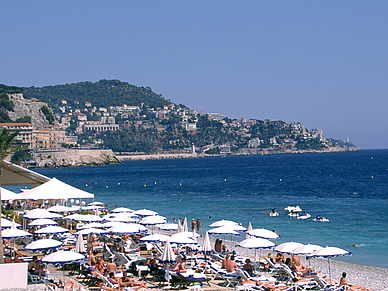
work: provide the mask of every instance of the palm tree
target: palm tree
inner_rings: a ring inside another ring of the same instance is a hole
[[[3,128],[1,129],[0,130],[0,161],[2,161],[8,156],[14,152],[21,149],[19,147],[15,147],[11,148],[11,146],[19,132],[18,131],[11,133],[10,130],[6,129],[7,128]],[[0,233],[0,264],[5,262],[4,261],[3,254],[3,249],[1,231]],[[1,213],[1,187],[0,189],[0,215]],[[1,185],[1,173],[2,169],[0,167],[0,187]],[[0,221],[0,230],[1,228],[1,219]]]

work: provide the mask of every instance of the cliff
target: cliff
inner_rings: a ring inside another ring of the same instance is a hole
[[[33,157],[36,162],[38,167],[68,167],[91,166],[95,166],[111,164],[120,162],[116,157],[112,151],[108,149],[104,150],[94,149],[59,149],[57,150],[46,150],[36,151],[33,155]]]

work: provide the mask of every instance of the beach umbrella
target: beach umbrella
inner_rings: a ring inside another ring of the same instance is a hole
[[[298,255],[302,255],[306,256],[306,259],[308,259],[308,255],[309,255],[316,251],[320,249],[322,249],[322,247],[318,245],[306,244],[308,245],[303,245],[298,247],[292,251],[293,254]],[[308,261],[309,269],[310,271],[310,258]]]
[[[331,274],[330,265],[330,258],[336,257],[339,256],[348,256],[352,255],[352,252],[347,251],[340,248],[334,247],[324,247],[326,248],[322,248],[315,251],[308,256],[311,257],[319,257],[326,258],[328,259],[328,263],[330,279],[330,284],[332,284]]]
[[[247,231],[247,234],[251,236],[263,238],[268,239],[276,239],[280,237],[279,235],[272,231],[263,228],[261,229],[255,229]]]
[[[85,206],[87,207],[82,207],[82,211],[94,211],[92,212],[105,209],[105,207],[101,206]]]
[[[80,218],[84,216],[81,214],[73,214],[65,216],[61,219],[67,220],[71,220],[78,221],[79,217]]]
[[[1,218],[1,227],[4,228],[11,228],[12,226],[12,221],[5,219],[6,218]],[[17,223],[15,223],[15,228],[21,227],[21,225]]]
[[[139,210],[132,212],[135,214],[139,216],[151,216],[158,215],[158,213],[154,211],[145,209],[141,209],[143,210]]]
[[[41,239],[36,241],[35,241],[23,247],[25,250],[32,251],[39,251],[52,249],[56,249],[62,246],[62,242],[52,239]]]
[[[91,214],[87,214],[85,215],[81,215],[83,216],[77,219],[78,221],[91,223],[92,222],[100,222],[104,220],[104,219],[96,215]]]
[[[139,239],[140,241],[151,242],[166,242],[169,237],[170,236],[168,236],[161,234],[152,234],[154,235],[149,235],[141,238]]]
[[[250,221],[247,229],[246,237],[245,238],[247,239],[251,237],[248,233],[249,230],[250,232],[253,228],[252,229],[252,225]]]
[[[109,221],[101,224],[103,228],[110,228],[118,225],[122,225],[126,223],[114,221]]]
[[[110,233],[125,234],[136,234],[144,232],[147,232],[147,230],[144,226],[137,224],[132,223],[128,224],[121,224],[110,228],[109,231]]]
[[[86,251],[84,243],[83,236],[82,234],[78,234],[77,242],[76,243],[75,248],[75,252],[81,253],[85,253]]]
[[[171,223],[169,224],[163,224],[158,226],[161,230],[168,231],[177,231],[178,229],[178,224]]]
[[[188,232],[188,228],[187,219],[185,216],[182,223],[182,228],[183,232]]]
[[[50,212],[44,209],[39,208],[27,212],[23,217],[28,219],[31,220],[43,218],[48,219],[56,219],[61,218],[64,216],[54,213]]]
[[[209,227],[218,227],[232,225],[238,225],[238,223],[233,221],[227,220],[219,220],[221,221],[217,221],[209,225]]]
[[[102,228],[104,227],[103,224],[95,222],[91,223],[85,224],[79,227],[79,229],[95,228]]]
[[[65,228],[57,226],[47,226],[47,227],[40,229],[36,231],[35,230],[35,234],[61,234],[67,232],[69,232],[69,230]]]
[[[5,239],[13,239],[22,237],[26,237],[33,236],[32,234],[26,231],[20,230],[21,229],[16,229],[16,225],[15,228],[11,228],[1,231],[2,238]]]
[[[117,215],[109,217],[110,218],[105,218],[106,220],[111,221],[117,222],[130,223],[136,222],[136,219],[132,218],[135,216],[133,216],[129,213],[118,213]]]
[[[245,231],[243,232],[247,231],[247,228],[244,227],[240,225],[227,225],[224,227],[228,227],[236,231]]]
[[[134,210],[124,207],[118,207],[120,208],[116,208],[110,211],[112,213],[131,213],[135,212]]]
[[[96,201],[91,203],[87,204],[90,206],[102,206],[105,204],[103,202],[99,202]]]
[[[292,252],[298,247],[303,246],[303,244],[294,242],[285,242],[287,243],[283,243],[275,247],[274,250],[277,252],[288,254],[293,254]]]
[[[170,279],[171,277],[169,271],[169,264],[176,262],[175,254],[174,253],[171,247],[170,242],[171,241],[167,240],[164,247],[161,257],[161,261],[163,264],[167,264],[167,269],[165,273],[165,278],[168,283],[169,288],[170,286]]]
[[[179,219],[178,222],[178,227],[177,231],[178,233],[183,232],[183,228],[181,223],[181,219]]]
[[[42,218],[43,219],[38,219],[34,220],[27,225],[29,227],[45,226],[52,225],[58,225],[58,223],[50,219],[46,219]]]
[[[55,264],[61,264],[63,267],[63,282],[65,282],[64,265],[65,264],[69,264],[75,262],[79,263],[80,262],[84,260],[85,260],[85,256],[79,253],[72,251],[67,251],[62,250],[55,252],[48,255],[41,259],[42,263],[57,265]]]
[[[108,230],[104,230],[96,228],[86,228],[84,229],[83,229],[75,233],[75,234],[79,235],[79,234],[83,235],[94,234],[108,234],[109,232]]]
[[[14,200],[25,199],[22,195],[18,194],[15,193],[11,191],[1,187],[1,199],[2,201],[9,200]]]
[[[191,236],[187,236],[186,232],[181,232],[183,233],[178,233],[171,236],[169,241],[171,242],[169,243],[174,243],[180,245],[193,245],[198,244],[198,242],[192,238],[192,234],[190,231]]]
[[[56,206],[53,206],[47,209],[47,211],[51,212],[60,213],[71,212],[75,212],[79,210],[70,207],[58,205],[54,205]]]
[[[212,252],[212,248],[210,242],[208,231],[206,231],[205,236],[203,242],[203,246],[202,246],[204,254],[205,254],[205,256],[211,252]]]
[[[209,233],[210,234],[228,235],[232,235],[239,236],[240,234],[232,228],[228,226],[222,226],[210,230]]]
[[[154,216],[148,216],[143,218],[138,222],[141,224],[146,225],[150,225],[163,224],[167,222],[167,218],[162,216],[156,215]]]
[[[256,250],[259,249],[271,249],[275,247],[275,244],[267,239],[259,238],[253,237],[255,238],[252,238],[246,239],[242,241],[237,245],[243,248],[250,249],[255,249],[255,261],[256,259]],[[256,261],[255,263],[255,272],[256,270]]]

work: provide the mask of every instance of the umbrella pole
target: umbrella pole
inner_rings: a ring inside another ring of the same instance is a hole
[[[330,268],[330,258],[328,258],[329,271],[330,279],[330,285],[332,285],[331,271]]]

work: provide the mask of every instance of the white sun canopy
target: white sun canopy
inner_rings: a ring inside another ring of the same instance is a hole
[[[37,173],[6,161],[0,161],[0,168],[2,169],[1,176],[1,186],[26,185],[32,185],[32,187],[35,187],[46,182],[50,180],[50,178]]]
[[[60,199],[83,198],[94,198],[94,194],[89,193],[85,191],[81,190],[62,182],[55,178],[52,178],[51,180],[22,194],[26,199]]]
[[[21,199],[21,195],[19,194],[17,194],[4,188],[1,188],[1,200],[14,200]],[[23,199],[25,198],[23,197],[22,197]]]

